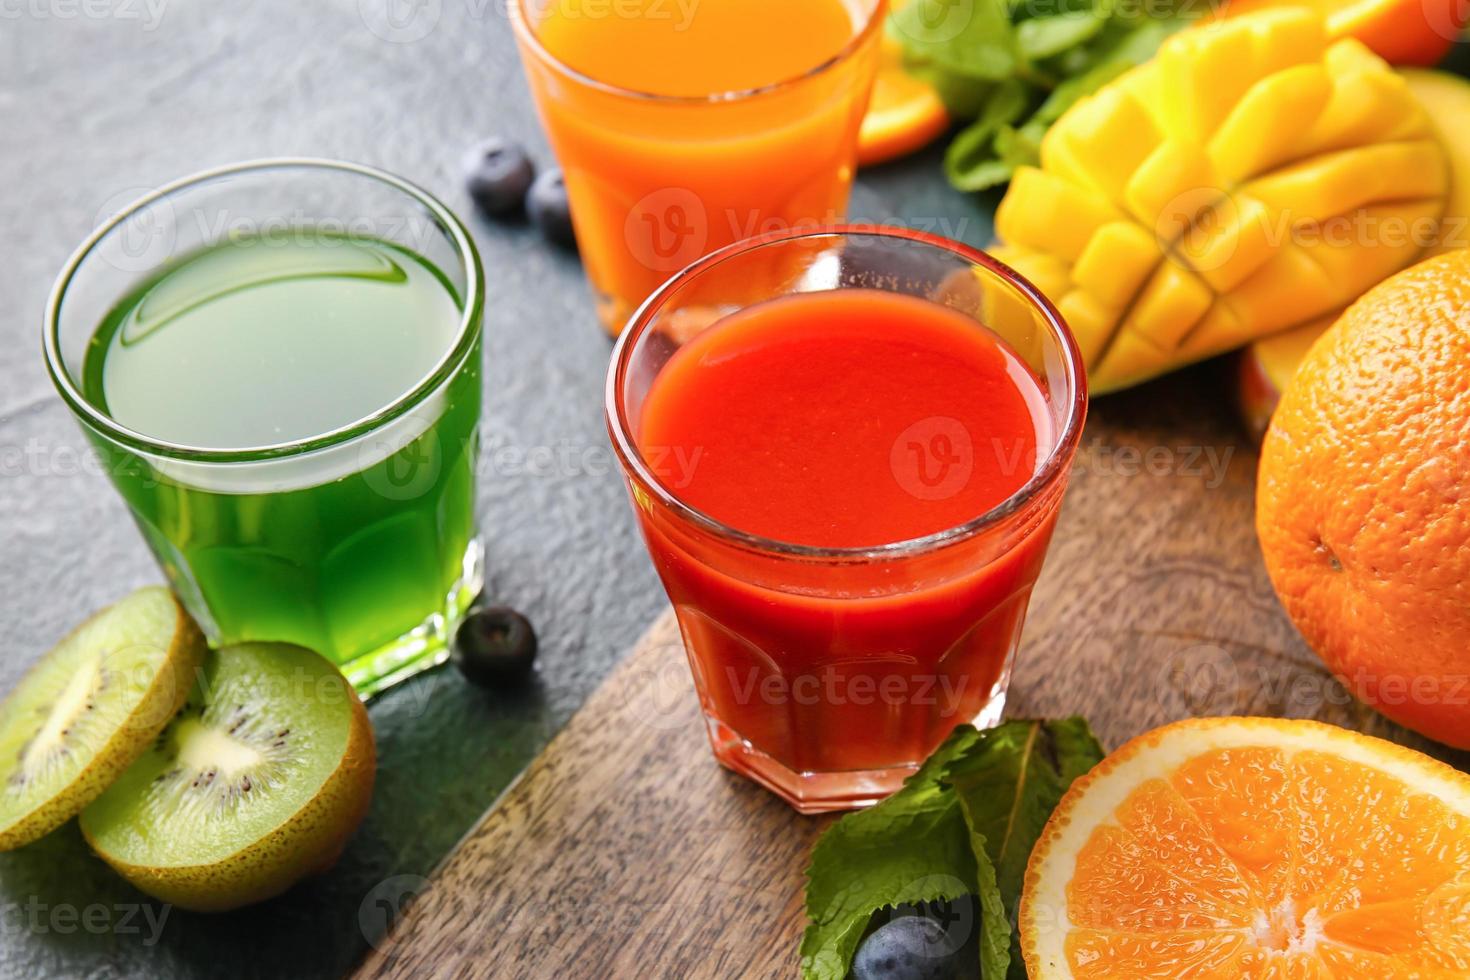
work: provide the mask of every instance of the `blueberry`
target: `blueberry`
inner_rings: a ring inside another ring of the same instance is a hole
[[[515,683],[524,679],[531,671],[537,651],[537,640],[533,627],[523,615],[507,607],[485,607],[472,610],[459,625],[454,638],[453,659],[463,675],[474,684],[489,687]]]
[[[531,186],[526,203],[531,220],[541,231],[545,238],[558,245],[572,249],[576,249],[576,241],[571,218],[570,206],[563,174],[559,168],[542,173]]]
[[[938,922],[921,915],[904,915],[895,918],[869,935],[857,952],[851,972],[852,980],[955,980],[959,975],[959,957],[962,949]]]
[[[524,149],[515,143],[497,138],[491,138],[481,142],[466,153],[463,164],[468,192],[478,207],[491,216],[504,216],[520,209],[535,178],[535,168]]]

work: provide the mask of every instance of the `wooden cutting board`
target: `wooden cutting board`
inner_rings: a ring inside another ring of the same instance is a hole
[[[832,818],[802,818],[760,788],[722,770],[710,756],[672,615],[666,614],[446,862],[359,971],[369,977],[460,976],[522,978],[754,978],[795,976],[803,913],[803,872],[812,843]],[[1047,566],[1035,593],[1008,706],[1011,716],[1086,715],[1108,747],[1164,722],[1194,715],[1249,714],[1313,717],[1397,739],[1470,769],[1470,757],[1429,746],[1353,702],[1302,644],[1274,598],[1260,560],[1252,523],[1255,452],[1241,435],[1209,375],[1197,372],[1095,405]]]
[[[362,975],[392,977],[601,978],[790,977],[802,921],[802,872],[807,851],[827,821],[800,817],[771,794],[719,767],[711,757],[671,612],[658,623],[435,875],[433,885],[409,907],[386,943],[363,964]]]

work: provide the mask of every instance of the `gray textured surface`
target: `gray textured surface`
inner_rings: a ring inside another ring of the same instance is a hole
[[[374,163],[419,182],[471,217],[456,174],[462,148],[490,132],[522,138],[544,164],[548,160],[498,0],[326,0],[13,0],[0,5],[0,422],[0,686],[8,688],[30,662],[89,611],[158,576],[122,505],[101,476],[75,472],[81,438],[45,376],[39,352],[41,309],[55,273],[104,210],[165,181],[231,160],[274,155],[318,155]],[[542,635],[544,660],[536,689],[493,697],[464,685],[452,670],[419,678],[372,705],[382,762],[378,791],[366,825],[335,872],[261,908],[220,918],[170,914],[155,945],[145,919],[125,910],[141,899],[89,855],[73,825],[21,852],[0,856],[0,976],[335,976],[359,957],[392,905],[444,855],[577,707],[660,608],[662,602],[612,467],[601,419],[602,380],[610,345],[597,327],[576,260],[541,245],[533,231],[472,219],[488,278],[486,456],[479,512],[489,545],[488,592],[530,614]],[[906,222],[981,244],[990,236],[984,201],[970,202],[942,187],[933,154],[863,176],[854,211],[873,220],[902,214]],[[538,477],[496,464],[495,448],[569,447],[594,465]],[[410,44],[382,39],[364,23],[389,2],[438,22]]]

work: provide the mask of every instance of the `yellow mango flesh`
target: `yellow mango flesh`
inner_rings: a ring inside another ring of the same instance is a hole
[[[1435,70],[1409,69],[1391,79],[1397,87],[1406,85],[1425,111],[1440,138],[1450,164],[1450,192],[1438,229],[1438,237],[1430,244],[1425,257],[1470,245],[1470,131],[1464,124],[1470,117],[1470,80]],[[1265,422],[1314,340],[1336,320],[1336,312],[1286,331],[1253,340],[1245,353],[1245,377],[1253,379],[1240,393],[1243,405],[1255,428],[1263,431]],[[1417,254],[1419,242],[1399,243],[1405,254]],[[1392,247],[1381,249],[1386,266],[1396,263]],[[1057,283],[1062,272],[1058,265],[1050,269],[1051,283]],[[1089,328],[1094,337],[1104,329],[1092,323]],[[1426,215],[1433,202],[1421,203]],[[1136,256],[1130,255],[1129,262],[1137,262]]]
[[[1356,40],[1330,42],[1319,13],[1282,7],[1177,33],[1154,59],[1074,106],[1047,132],[1038,168],[1019,171],[996,214],[1003,255],[1026,276],[1028,269],[1071,326],[1088,363],[1090,388],[1101,394],[1304,324],[1343,308],[1382,279],[1416,260],[1436,237],[1452,182],[1443,138],[1404,79]]]

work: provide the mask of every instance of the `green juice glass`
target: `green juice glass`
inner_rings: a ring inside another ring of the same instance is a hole
[[[482,387],[483,270],[469,234],[448,208],[420,189],[390,174],[353,164],[297,159],[248,162],[189,177],[143,197],[104,222],[65,265],[48,303],[43,346],[51,375],[179,597],[215,644],[279,640],[312,648],[334,661],[365,698],[447,659],[448,636],[482,586],[482,549],[476,532],[475,497]]]

